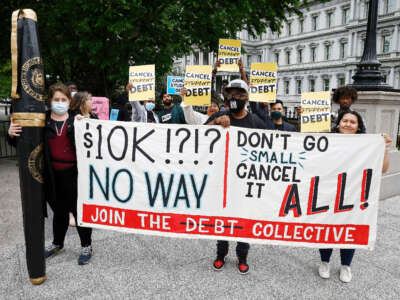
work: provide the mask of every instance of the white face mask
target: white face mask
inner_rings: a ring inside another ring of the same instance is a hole
[[[51,104],[51,108],[52,112],[53,112],[57,115],[63,115],[67,112],[69,107],[69,103],[68,102],[64,102],[52,101]]]

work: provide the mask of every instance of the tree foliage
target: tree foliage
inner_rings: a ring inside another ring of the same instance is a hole
[[[4,29],[0,38],[3,46],[0,50],[0,63],[8,62],[10,55],[10,28],[12,11],[18,8],[33,8],[38,16],[38,28],[45,73],[51,76],[49,82],[59,79],[63,81],[72,80],[77,82],[80,88],[91,91],[97,95],[109,95],[116,86],[123,84],[127,81],[129,64],[156,64],[156,75],[163,75],[171,70],[174,57],[180,57],[189,53],[194,45],[205,51],[216,51],[219,38],[234,38],[237,32],[245,28],[253,35],[265,32],[268,27],[273,31],[279,30],[287,12],[299,15],[302,5],[308,5],[309,0],[235,0],[231,1],[211,0],[155,0],[149,1],[135,0],[27,0],[10,0],[0,8],[3,24],[2,28],[9,28],[8,33]]]

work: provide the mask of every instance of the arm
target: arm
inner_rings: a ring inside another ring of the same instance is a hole
[[[246,82],[247,85],[249,85],[249,83],[245,72],[244,71],[243,67],[242,58],[240,58],[238,62],[239,70],[240,71],[242,80]]]
[[[145,112],[145,108],[141,105],[139,101],[133,101],[131,102],[130,102],[132,106],[132,121],[137,122],[143,122],[145,121],[143,115],[144,117]]]
[[[387,134],[383,133],[382,136],[384,137],[385,143],[385,151],[383,165],[382,169],[382,173],[384,173],[388,170],[389,166],[389,160],[390,158],[389,153],[389,149],[392,142],[392,140]]]
[[[207,121],[208,117],[207,115],[204,115],[198,112],[194,111],[192,106],[190,105],[185,105],[184,103],[183,96],[186,92],[186,88],[182,88],[180,96],[182,100],[181,105],[184,114],[184,118],[187,124],[196,125],[201,125],[205,123]]]
[[[22,132],[22,127],[14,122],[13,118],[10,118],[11,123],[10,124],[10,128],[9,126],[7,140],[10,145],[14,147],[16,147],[16,137],[19,137],[21,132]]]

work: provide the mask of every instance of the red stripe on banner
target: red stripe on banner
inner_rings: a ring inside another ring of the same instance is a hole
[[[206,216],[168,213],[157,213],[146,211],[129,210],[109,207],[83,204],[83,222],[108,226],[171,233],[246,238],[292,242],[334,244],[368,245],[369,233],[370,225],[345,224],[341,225],[323,224],[299,223],[277,222],[230,217]]]
[[[225,157],[224,176],[224,187],[223,204],[223,208],[226,208],[227,196],[227,175],[228,167],[229,149],[229,132],[227,132],[226,135],[226,142]]]

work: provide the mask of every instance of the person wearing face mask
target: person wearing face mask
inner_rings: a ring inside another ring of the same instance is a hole
[[[297,131],[296,127],[293,125],[289,123],[284,120],[285,111],[282,100],[276,100],[276,102],[270,104],[270,116],[273,123],[274,129],[284,131]]]
[[[179,124],[187,124],[185,118],[183,110],[181,106],[179,105],[175,105],[172,101],[172,96],[170,95],[165,91],[163,92],[162,92],[160,97],[162,101],[164,107],[163,108],[158,114],[159,119],[160,123]]]
[[[130,102],[132,106],[132,121],[135,122],[155,123],[159,123],[159,119],[158,115],[154,112],[155,105],[155,101],[153,100],[148,100],[144,101],[132,101]],[[126,89],[127,93],[131,89],[132,85],[130,82],[126,87]]]
[[[334,132],[344,134],[363,134],[366,132],[363,120],[359,113],[349,110],[344,110],[339,113],[336,126],[334,128]],[[350,267],[355,251],[354,249],[340,249],[340,253],[341,265],[339,274],[339,278],[341,281],[346,283],[351,281],[352,277],[351,269]],[[321,260],[318,271],[320,277],[326,279],[330,278],[330,269],[329,262],[333,249],[319,249]],[[385,142],[385,149],[382,173],[386,172],[389,166],[389,150],[392,140],[387,134],[382,134]]]
[[[77,164],[74,131],[74,123],[75,113],[68,108],[71,102],[71,94],[69,89],[65,85],[58,83],[49,87],[49,104],[50,110],[46,112],[46,118],[44,131],[43,154],[43,171],[45,194],[45,198],[54,212],[53,223],[53,243],[45,248],[45,257],[48,258],[57,254],[64,250],[64,241],[69,223],[69,211],[73,214],[76,220],[77,214]],[[92,252],[91,239],[92,229],[76,226],[81,242],[81,252],[77,263],[81,265],[88,263],[92,256]],[[15,142],[16,138],[23,129],[12,121],[8,132],[11,143]]]
[[[183,98],[186,93],[186,88],[182,88],[180,96],[182,99],[181,105],[183,110],[185,119],[187,123],[187,124],[194,125],[202,125],[215,113],[220,111],[219,106],[217,98],[213,97],[212,95],[210,104],[207,109],[207,113],[205,114],[195,111],[194,111],[192,106],[190,105],[185,105],[183,99]]]
[[[248,86],[243,80],[237,79],[230,82],[226,88],[226,99],[229,105],[229,111],[221,111],[212,115],[206,122],[207,125],[220,125],[225,128],[230,126],[230,125],[239,127],[265,129],[265,123],[256,115],[249,112],[244,108],[248,100]],[[249,271],[249,266],[247,263],[247,258],[250,245],[247,243],[237,242],[236,250],[236,254],[238,258],[238,270],[240,274],[247,274]],[[213,262],[213,268],[216,270],[221,270],[224,266],[225,262],[225,258],[228,253],[229,245],[228,241],[219,240],[217,243],[217,257]]]

